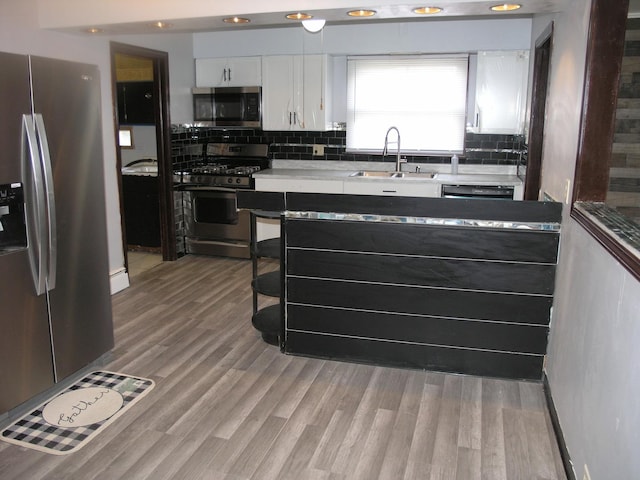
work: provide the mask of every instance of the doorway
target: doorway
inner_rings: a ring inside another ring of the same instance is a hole
[[[156,255],[163,261],[176,260],[175,222],[174,217],[172,164],[170,153],[170,134],[168,53],[135,46],[112,42],[110,46],[113,105],[117,107],[115,113],[116,151],[124,259],[124,265],[129,273],[129,254],[138,250]],[[121,167],[151,167],[155,164],[157,175],[123,176]],[[146,217],[144,228],[139,229],[131,220],[136,215]],[[134,212],[126,212],[126,204],[133,205]]]
[[[524,191],[524,200],[538,200],[540,195],[542,160],[542,154],[547,93],[551,51],[551,44],[553,29],[552,22],[539,37],[536,43],[534,61],[531,110],[528,145],[528,157]]]

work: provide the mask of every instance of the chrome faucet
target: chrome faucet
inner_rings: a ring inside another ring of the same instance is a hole
[[[387,131],[385,137],[384,146],[382,154],[383,158],[388,154],[388,141],[389,133],[393,130],[395,130],[397,137],[396,146],[397,144],[396,161],[396,165],[395,172],[401,172],[401,164],[403,161],[400,157],[400,134],[398,128],[392,125]]]

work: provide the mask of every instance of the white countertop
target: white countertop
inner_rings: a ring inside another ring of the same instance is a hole
[[[267,169],[254,173],[254,179],[290,179],[295,178],[309,180],[329,180],[333,179],[345,181],[370,182],[421,182],[447,184],[490,185],[519,186],[524,182],[515,173],[515,167],[503,166],[459,165],[459,174],[451,174],[449,164],[402,164],[402,170],[408,172],[415,172],[416,166],[420,165],[420,172],[436,172],[435,177],[431,178],[422,177],[416,178],[371,177],[351,176],[356,172],[361,170],[380,171],[393,171],[396,165],[390,163],[374,162],[310,162],[273,160],[273,168]]]

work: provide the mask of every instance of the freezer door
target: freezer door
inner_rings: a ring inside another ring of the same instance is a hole
[[[31,67],[34,117],[41,120],[37,135],[43,139],[45,129],[53,179],[53,192],[49,192],[50,205],[55,198],[55,212],[51,220],[56,237],[52,239],[54,261],[48,278],[52,339],[57,382],[87,365],[112,348],[114,343],[108,265],[100,103],[99,71],[93,66],[31,56]]]

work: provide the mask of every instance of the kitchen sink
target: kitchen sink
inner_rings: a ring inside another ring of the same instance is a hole
[[[396,174],[396,178],[415,179],[424,179],[435,178],[437,174],[436,172],[400,172]]]
[[[433,178],[438,174],[435,172],[400,172],[378,171],[370,171],[364,170],[362,171],[358,171],[350,175],[352,177],[360,177],[383,178],[391,178],[414,179],[428,179]]]
[[[129,175],[145,175],[156,176],[158,173],[158,167],[157,162],[153,164],[138,164],[130,166],[126,166],[122,168],[122,174]]]

